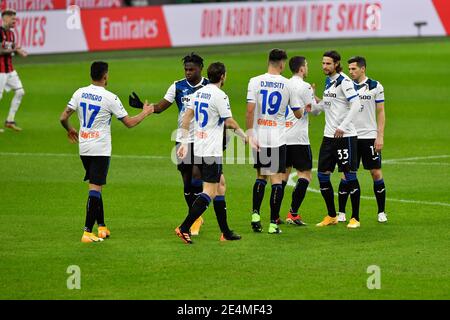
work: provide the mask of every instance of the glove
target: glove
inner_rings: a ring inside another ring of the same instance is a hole
[[[132,92],[132,95],[129,95],[129,105],[134,108],[143,109],[143,103],[135,92]]]

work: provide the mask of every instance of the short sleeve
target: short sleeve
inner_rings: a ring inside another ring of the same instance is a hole
[[[227,95],[220,95],[216,100],[217,106],[217,110],[220,118],[223,119],[229,118],[232,117],[231,109],[229,99]]]
[[[291,110],[295,111],[301,108],[302,106],[301,99],[296,90],[294,86],[288,83],[287,88],[288,88],[289,98],[289,105],[291,109]]]
[[[115,117],[120,120],[121,119],[128,115],[127,111],[124,108],[120,100],[116,95],[111,103],[110,108],[111,113],[114,114]]]
[[[78,91],[76,91],[73,95],[69,102],[68,101],[67,107],[75,111],[77,110],[78,104]]]
[[[348,102],[349,101],[350,101],[356,97],[358,97],[358,94],[355,89],[354,86],[353,82],[349,79],[346,78],[342,81],[341,85],[343,92]]]
[[[312,88],[310,84],[306,84],[306,85],[303,89],[300,97],[303,103],[303,106],[312,105],[314,100],[314,93]]]
[[[247,102],[250,103],[256,103],[255,86],[255,79],[253,78],[251,79],[250,80],[248,85],[247,98]]]
[[[175,83],[173,83],[168,89],[164,97],[164,99],[170,103],[173,103],[175,100],[176,92]]]
[[[375,101],[376,103],[380,103],[384,102],[385,98],[384,97],[384,88],[379,82],[377,86],[377,91],[375,95]]]

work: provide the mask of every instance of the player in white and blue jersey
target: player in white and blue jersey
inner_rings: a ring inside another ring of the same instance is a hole
[[[86,210],[86,220],[81,242],[98,242],[110,236],[110,230],[105,226],[102,195],[102,188],[106,183],[111,154],[111,121],[113,115],[129,128],[136,126],[146,117],[152,113],[154,108],[146,102],[142,105],[144,111],[133,117],[129,117],[120,100],[116,95],[106,89],[108,78],[108,63],[98,61],[91,64],[91,74],[92,84],[76,90],[60,118],[62,126],[67,130],[69,139],[73,143],[79,142],[79,152],[85,171],[85,181],[89,180],[89,195]],[[80,122],[79,132],[69,124],[69,117],[76,112]],[[96,221],[98,225],[98,235],[93,235],[93,228]]]
[[[178,108],[178,116],[176,140],[176,151],[180,147],[182,135],[181,130],[182,119],[191,95],[198,90],[202,88],[209,83],[208,79],[202,77],[203,62],[203,58],[193,52],[182,59],[185,73],[185,78],[174,82],[168,89],[163,99],[154,105],[155,109],[155,113],[160,113],[166,110],[175,102]],[[184,191],[184,197],[189,210],[198,194],[202,192],[202,183],[201,174],[198,167],[194,163],[194,121],[192,121],[189,128],[189,135],[188,139],[189,145],[189,153],[186,158],[181,159],[177,156],[177,168],[181,175],[183,181]],[[191,235],[198,235],[200,228],[203,223],[201,216],[192,226]]]
[[[221,89],[226,79],[226,70],[223,63],[217,62],[211,64],[208,68],[208,78],[212,82],[192,95],[183,118],[182,127],[182,144],[178,151],[178,156],[183,159],[187,156],[189,140],[189,125],[194,119],[194,141],[195,163],[199,165],[203,181],[203,190],[197,197],[192,205],[186,218],[182,224],[175,229],[176,234],[187,244],[192,244],[189,231],[192,225],[206,210],[213,198],[217,220],[222,233],[220,241],[235,240],[242,238],[229,229],[227,221],[227,214],[225,202],[225,190],[222,186],[225,180],[222,170],[224,127],[230,128],[247,143],[248,139],[246,135],[232,117],[230,103],[227,95]],[[219,203],[215,199],[220,199]]]
[[[362,159],[364,169],[369,170],[373,180],[373,188],[378,207],[378,222],[387,222],[387,216],[385,213],[385,206],[386,190],[381,168],[381,151],[383,147],[384,139],[385,114],[384,107],[384,89],[381,83],[366,76],[366,58],[357,56],[348,60],[349,73],[354,83],[355,90],[358,92],[361,102],[361,106],[357,115],[354,121],[358,136],[357,142],[358,144],[358,167]],[[349,193],[347,180],[343,177],[339,189],[339,206],[338,221],[346,221],[345,208]]]
[[[304,198],[309,184],[311,180],[312,160],[312,155],[309,137],[309,117],[310,113],[306,113],[301,119],[297,119],[290,108],[286,108],[286,127],[285,131],[286,139],[286,173],[283,182],[283,187],[285,186],[289,178],[292,168],[296,169],[298,179],[292,193],[292,199],[290,208],[285,222],[298,226],[302,226],[306,225],[303,221],[301,216],[299,210]],[[289,61],[289,66],[293,75],[289,80],[296,96],[298,96],[301,107],[306,108],[310,107],[315,103],[313,87],[307,82],[303,80],[308,76],[308,63],[305,57],[299,56],[294,56]],[[312,114],[316,115],[317,111]]]
[[[334,196],[333,187],[330,180],[330,176],[337,164],[339,171],[344,173],[350,192],[352,207],[352,217],[347,227],[350,228],[356,228],[360,227],[359,216],[360,194],[360,188],[357,176],[357,132],[354,124],[355,118],[361,106],[360,100],[351,80],[347,75],[342,72],[342,68],[340,63],[341,58],[338,52],[334,51],[328,51],[323,54],[322,63],[322,68],[325,75],[327,75],[323,99],[317,107],[325,113],[325,122],[324,135],[319,153],[318,172],[321,193],[325,201],[328,212],[327,216],[317,226],[325,226],[337,224],[338,220],[334,200]],[[316,107],[313,104],[313,111]]]
[[[257,175],[253,190],[253,202],[251,226],[254,232],[262,232],[262,226],[260,220],[260,208],[263,200],[265,187],[267,183],[267,178],[270,177],[272,188],[270,200],[270,223],[268,233],[277,234],[281,232],[278,226],[280,220],[279,213],[283,196],[283,187],[282,183],[286,168],[286,138],[285,134],[286,118],[286,108],[291,108],[296,118],[301,118],[304,110],[299,106],[298,98],[295,94],[288,79],[281,75],[286,65],[287,55],[285,51],[280,49],[272,49],[269,55],[267,73],[251,78],[248,85],[246,122],[255,163],[254,167],[257,171]]]

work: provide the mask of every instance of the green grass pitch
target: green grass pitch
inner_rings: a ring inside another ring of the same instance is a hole
[[[450,40],[442,38],[420,39],[386,39],[296,42],[195,48],[205,59],[206,65],[215,61],[224,61],[228,70],[228,80],[224,88],[230,98],[233,114],[241,126],[245,125],[246,95],[248,78],[265,72],[267,52],[273,46],[286,48],[289,56],[303,54],[309,61],[309,82],[316,83],[319,93],[323,89],[324,77],[321,70],[321,55],[326,50],[337,49],[345,60],[353,55],[365,55],[368,61],[368,75],[382,82],[385,88],[387,120],[383,155],[389,223],[382,225],[377,222],[371,180],[368,171],[358,171],[362,192],[360,229],[348,231],[344,224],[320,229],[314,226],[325,214],[325,204],[319,192],[308,192],[301,209],[304,219],[309,225],[304,228],[282,225],[282,235],[254,234],[250,227],[251,196],[255,173],[251,165],[225,165],[224,170],[228,188],[226,196],[230,226],[243,236],[240,242],[219,243],[219,231],[212,207],[204,215],[205,223],[193,246],[184,246],[172,231],[185,218],[186,210],[179,174],[170,160],[172,130],[176,127],[177,109],[175,105],[161,115],[153,115],[138,127],[130,130],[113,119],[113,155],[107,185],[103,192],[106,221],[112,232],[112,238],[100,244],[81,244],[80,239],[84,223],[87,185],[82,182],[83,172],[76,145],[69,144],[59,121],[59,115],[76,89],[89,83],[89,65],[96,58],[110,62],[110,83],[108,89],[118,94],[126,106],[128,94],[133,90],[151,101],[159,101],[173,81],[184,77],[180,58],[193,49],[168,49],[29,57],[15,62],[26,92],[16,119],[25,131],[18,133],[8,131],[0,135],[0,299],[448,299],[450,295],[450,195],[450,92],[448,79]],[[310,120],[310,134],[314,159],[317,160],[324,122],[321,115]],[[81,268],[81,290],[68,290],[66,269],[73,264]],[[381,273],[381,290],[367,289],[367,267],[379,265]],[[261,210],[262,221],[267,230],[269,219],[269,187]],[[0,119],[5,119],[12,94],[5,94],[0,103]],[[288,186],[280,214],[284,218],[289,206],[292,188]],[[339,178],[336,172],[331,178],[336,192]],[[318,182],[315,174],[310,188],[318,190]],[[127,107],[131,115],[137,112]]]

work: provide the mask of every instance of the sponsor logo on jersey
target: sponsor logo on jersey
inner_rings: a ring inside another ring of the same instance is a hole
[[[260,126],[277,127],[277,122],[272,120],[262,119],[258,119],[257,124]]]
[[[203,131],[197,131],[196,134],[197,138],[202,139],[206,139],[208,136],[207,132]]]
[[[337,97],[336,93],[326,92],[324,93],[324,97],[330,97],[335,98]]]
[[[100,132],[98,131],[80,131],[80,137],[84,139],[95,139],[100,137]]]
[[[360,100],[371,100],[372,98],[372,96],[368,95],[361,95],[359,96]]]

